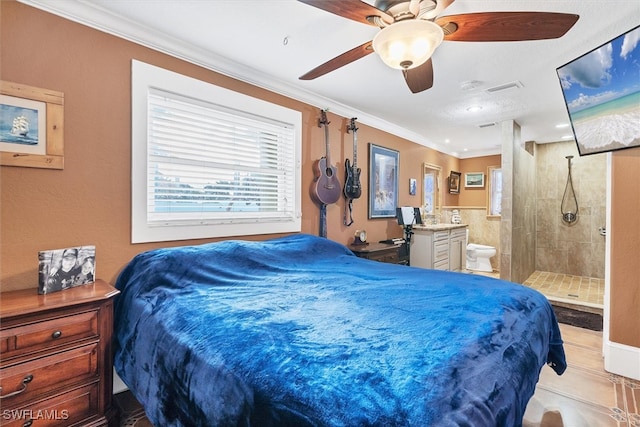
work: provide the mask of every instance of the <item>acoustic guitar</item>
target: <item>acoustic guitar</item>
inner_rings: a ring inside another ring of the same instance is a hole
[[[353,134],[353,165],[351,165],[348,157],[345,161],[345,179],[344,194],[347,199],[358,199],[361,195],[361,186],[360,179],[361,169],[357,167],[357,131],[358,129],[355,124],[356,118],[352,118],[349,125],[347,127],[347,133],[352,130]]]
[[[319,127],[324,126],[325,136],[325,156],[314,162],[314,180],[311,186],[310,193],[313,200],[322,205],[326,205],[336,203],[340,196],[342,189],[336,173],[336,169],[331,163],[329,146],[328,125],[329,123],[326,116],[326,112],[322,109],[319,121]]]

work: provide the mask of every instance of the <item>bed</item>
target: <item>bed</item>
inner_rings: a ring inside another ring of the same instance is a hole
[[[116,286],[121,292],[115,303],[115,369],[156,426],[518,426],[544,366],[560,375],[567,368],[560,333],[551,305],[542,294],[521,285],[477,275],[431,270],[376,262],[356,257],[347,247],[327,239],[302,233],[260,242],[233,240],[201,245],[153,250],[139,254],[120,273]]]

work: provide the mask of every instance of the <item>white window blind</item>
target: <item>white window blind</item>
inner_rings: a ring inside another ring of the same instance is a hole
[[[161,85],[147,84],[144,105],[139,101],[136,107],[145,109],[145,144],[144,157],[134,155],[134,170],[140,161],[145,161],[145,174],[134,173],[134,184],[144,176],[143,191],[133,186],[134,205],[144,206],[144,216],[134,208],[132,241],[152,241],[296,231],[300,230],[299,173],[299,123],[283,120],[281,114],[268,114],[268,103],[236,93],[228,99],[219,95],[229,95],[230,91],[197,81],[196,88],[201,85],[213,86],[213,92],[171,87],[170,78]],[[258,102],[259,109],[251,108],[252,101],[233,102],[244,97]],[[141,217],[145,217],[142,225],[136,223]],[[193,83],[193,79],[179,76]],[[277,109],[283,108],[270,104]]]

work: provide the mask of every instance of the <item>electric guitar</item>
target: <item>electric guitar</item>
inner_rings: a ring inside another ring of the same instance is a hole
[[[352,118],[349,125],[347,127],[347,133],[352,130],[353,134],[353,165],[351,166],[348,157],[345,161],[345,179],[344,194],[347,199],[358,199],[361,195],[361,188],[360,177],[361,169],[357,167],[357,132],[358,128],[355,125],[356,118]]]
[[[324,126],[325,134],[325,156],[314,162],[314,180],[311,186],[310,194],[313,200],[319,204],[324,205],[336,203],[340,197],[341,189],[341,185],[337,177],[336,168],[331,163],[329,145],[328,126],[329,122],[327,120],[325,110],[321,110],[321,119],[319,119],[319,127]]]

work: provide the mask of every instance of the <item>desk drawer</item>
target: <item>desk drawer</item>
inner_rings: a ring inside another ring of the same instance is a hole
[[[14,407],[28,400],[82,381],[88,381],[98,378],[97,360],[98,344],[94,343],[12,366],[0,369],[0,392],[3,408]]]
[[[23,355],[31,351],[38,351],[55,344],[59,345],[72,342],[81,339],[98,336],[98,311],[89,311],[62,317],[54,318],[36,323],[6,329],[0,332],[0,345],[3,349],[3,360],[11,357],[13,352],[18,352]]]

